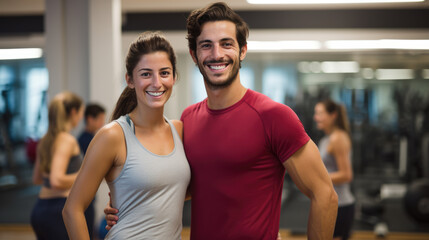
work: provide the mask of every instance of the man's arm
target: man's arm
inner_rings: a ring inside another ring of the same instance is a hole
[[[311,139],[307,143],[296,152],[286,161],[283,164],[289,174],[296,185],[311,201],[310,215],[309,216],[307,229],[308,239],[313,240],[315,239],[332,240],[338,208],[338,197],[333,187],[333,185],[328,173],[322,161],[317,147]]]
[[[116,214],[118,213],[118,209],[112,207],[111,205],[111,201],[110,199],[107,205],[104,209],[105,217],[107,224],[105,228],[106,230],[110,230],[117,222],[118,221],[118,217]],[[110,192],[109,194],[109,200],[110,198]]]

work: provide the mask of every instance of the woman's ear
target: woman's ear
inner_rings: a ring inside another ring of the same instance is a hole
[[[131,77],[126,73],[125,75],[126,81],[127,84],[129,88],[134,89],[134,84]]]
[[[77,114],[78,112],[78,110],[74,108],[71,108],[70,115],[71,116],[73,116]]]
[[[69,114],[70,119],[74,119],[78,117],[79,113],[79,109],[73,108],[72,108],[70,112],[70,116]]]
[[[338,117],[338,112],[336,111],[334,112],[331,114],[330,114],[332,119],[334,120],[332,121],[337,121]]]

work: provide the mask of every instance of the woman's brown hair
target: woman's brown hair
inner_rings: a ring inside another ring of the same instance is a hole
[[[337,113],[337,117],[334,123],[336,127],[337,127],[345,131],[349,134],[350,134],[350,128],[348,119],[346,109],[343,105],[337,103],[330,99],[324,99],[326,100],[321,101],[325,108],[328,113],[331,114]]]
[[[67,130],[66,128],[68,121],[69,123],[72,110],[78,112],[83,105],[83,100],[77,95],[73,93],[67,91],[58,94],[53,98],[49,105],[48,110],[48,118],[49,124],[47,132],[40,141],[37,147],[37,154],[40,160],[41,171],[47,173],[51,172],[50,171],[52,159],[53,147],[55,141],[58,134]]]
[[[176,61],[176,57],[173,49],[169,41],[159,32],[150,32],[148,31],[143,33],[134,41],[130,45],[128,53],[126,57],[126,74],[130,77],[131,81],[133,76],[133,71],[143,55],[159,51],[167,53],[168,56],[173,68],[173,75],[177,77]],[[122,116],[131,112],[137,105],[137,99],[135,90],[127,86],[123,91],[120,96],[117,102],[114,110],[111,117],[111,120],[114,120]]]

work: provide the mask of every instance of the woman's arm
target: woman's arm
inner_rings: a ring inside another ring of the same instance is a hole
[[[70,159],[74,154],[75,150],[78,145],[76,140],[71,134],[63,132],[59,134],[56,139],[54,145],[54,151],[52,155],[51,169],[49,175],[49,179],[51,187],[55,189],[67,190],[71,188],[76,178],[77,173],[69,174],[66,173],[67,169]]]
[[[118,158],[118,153],[125,151],[125,146],[124,137],[120,126],[115,123],[111,123],[102,128],[96,135],[89,145],[84,161],[79,174],[75,182],[67,199],[63,212],[63,219],[67,229],[70,239],[90,239],[85,219],[84,212],[93,199],[103,178],[107,176],[114,166]]]
[[[351,144],[349,136],[345,132],[341,131],[337,131],[331,134],[330,146],[331,154],[335,157],[338,171],[329,173],[332,180],[333,184],[341,184],[350,182],[353,178],[353,174],[350,157],[351,149]]]
[[[40,159],[38,155],[38,153],[36,159],[35,164],[33,170],[33,174],[32,179],[33,183],[38,185],[43,183],[43,179],[42,174],[40,170]]]
[[[171,121],[175,127],[183,143],[183,122],[179,120],[171,120]],[[190,200],[191,200],[191,196],[190,187],[188,186],[185,197],[185,201]]]

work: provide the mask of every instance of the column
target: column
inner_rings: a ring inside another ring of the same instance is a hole
[[[103,104],[106,108],[107,112],[107,116],[110,116],[114,108],[116,102],[124,86],[125,78],[122,74],[122,70],[124,65],[124,60],[121,55],[121,4],[120,0],[90,0],[90,22],[89,26],[90,32],[89,34],[90,38],[90,77],[90,100]]]
[[[88,82],[89,78],[89,64],[88,41],[89,37],[88,32],[88,2],[84,0],[46,0],[45,25],[45,55],[46,63],[49,73],[49,88],[48,95],[50,99],[59,92],[67,90],[76,93],[86,100],[89,98]]]

